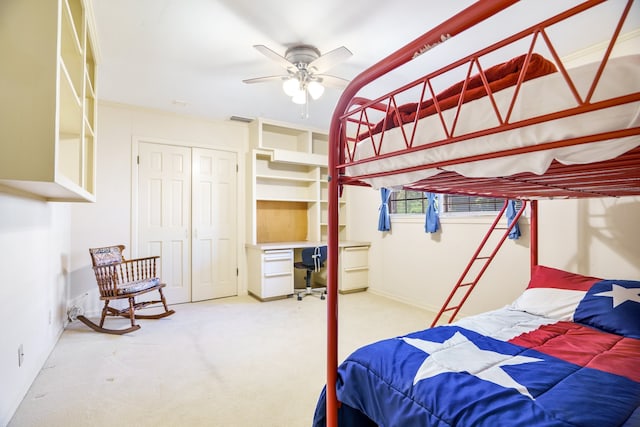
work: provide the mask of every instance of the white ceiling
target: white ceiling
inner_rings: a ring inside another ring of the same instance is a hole
[[[96,22],[99,66],[98,89],[100,99],[215,119],[227,119],[231,116],[262,117],[327,129],[341,90],[328,88],[319,100],[310,102],[308,119],[301,117],[302,108],[292,103],[276,82],[249,85],[242,83],[243,79],[281,74],[286,71],[251,47],[262,43],[283,56],[288,46],[296,44],[312,44],[324,54],[344,44],[354,55],[327,73],[350,80],[368,67],[472,3],[472,0],[441,1],[429,0],[173,0],[92,0]],[[508,30],[514,22],[547,15],[563,7],[576,4],[579,0],[524,0],[517,4],[511,14],[477,31],[474,36],[444,49],[433,49],[426,61],[445,64],[459,50],[471,49],[477,40],[495,39],[502,29]],[[574,42],[584,41],[585,36],[575,37],[565,35],[564,50],[570,53]],[[594,21],[589,36],[598,41],[595,30],[601,26]],[[620,0],[614,0],[610,3],[622,4]]]

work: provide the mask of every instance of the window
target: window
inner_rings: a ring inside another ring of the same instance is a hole
[[[442,208],[441,212],[451,213],[470,212],[493,212],[500,211],[504,204],[504,199],[484,197],[459,195],[450,195],[444,194],[441,201]]]
[[[390,196],[389,201],[389,212],[392,214],[420,214],[426,212],[427,202],[423,192],[402,190],[398,191],[393,191]]]
[[[438,209],[441,214],[446,213],[496,212],[501,210],[504,204],[504,199],[496,198],[472,196],[449,194],[441,194],[438,199]],[[392,192],[389,201],[389,212],[392,214],[425,214],[427,206],[427,200],[423,192],[415,191],[401,190]]]

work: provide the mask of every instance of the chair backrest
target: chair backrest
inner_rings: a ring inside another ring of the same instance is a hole
[[[123,245],[108,246],[110,247],[93,248],[89,249],[92,261],[94,267],[98,266],[102,266],[122,263],[124,259],[122,252],[123,253],[125,246]]]
[[[304,248],[301,253],[302,263],[309,267],[314,269],[314,271],[319,271],[324,265],[324,263],[327,259],[327,246],[321,246],[317,247]]]

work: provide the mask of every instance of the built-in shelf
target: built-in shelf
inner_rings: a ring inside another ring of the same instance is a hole
[[[3,101],[0,105],[0,184],[50,201],[95,201],[96,157],[96,68],[95,43],[90,2],[83,0],[4,0],[6,15],[0,28],[0,54],[4,58],[0,73],[0,91]]]
[[[328,210],[328,170],[327,165],[328,135],[321,131],[257,118],[250,127],[251,147],[248,160],[248,204],[251,208],[248,220],[248,228],[251,232],[248,239],[250,244],[264,243],[260,236],[274,241],[301,240],[318,241],[326,239]],[[343,196],[339,203],[340,235],[342,239],[347,239],[346,218],[346,201]],[[306,204],[304,221],[300,219],[300,202]],[[306,227],[299,231],[293,227]],[[263,230],[259,227],[269,227],[269,230]]]
[[[324,132],[257,118],[250,126],[251,145],[247,160],[247,204],[250,208],[247,217],[248,241],[246,247],[249,270],[248,285],[249,292],[263,301],[287,296],[293,293],[295,276],[291,271],[291,265],[300,258],[302,247],[311,247],[327,241],[329,196],[327,157],[328,149],[328,135]],[[347,211],[349,190],[345,188],[338,204],[339,260],[339,292],[361,291],[368,287],[368,242],[348,242]]]

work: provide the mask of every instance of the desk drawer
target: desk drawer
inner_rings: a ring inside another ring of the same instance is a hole
[[[367,267],[362,267],[362,268],[343,270],[342,275],[342,280],[340,284],[340,290],[345,291],[362,290],[368,288],[369,278],[369,271]]]
[[[340,271],[339,292],[351,292],[365,290],[369,285],[369,269],[368,256],[369,246],[355,246],[353,247],[345,247],[341,249],[340,258]]]
[[[262,270],[265,278],[274,276],[289,275],[293,274],[293,250],[273,250],[271,251],[265,251],[262,256]]]
[[[369,248],[366,246],[359,246],[355,247],[346,247],[342,249],[342,268],[347,269],[361,267],[368,267],[368,254]]]
[[[263,280],[263,293],[262,297],[266,299],[276,297],[285,296],[293,294],[294,290],[293,275],[289,274],[287,275],[279,275],[267,277],[265,276]]]

